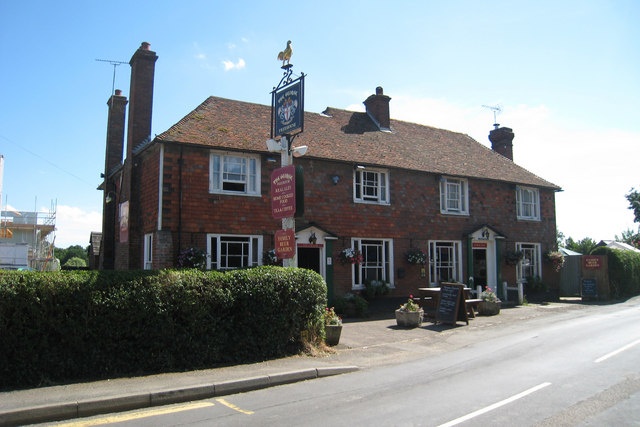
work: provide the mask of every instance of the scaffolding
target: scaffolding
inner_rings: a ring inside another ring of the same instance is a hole
[[[57,209],[57,203],[52,201],[49,211],[19,211],[6,209],[0,210],[0,245],[6,246],[20,244],[28,244],[28,267],[39,271],[60,269],[54,255],[56,213]]]

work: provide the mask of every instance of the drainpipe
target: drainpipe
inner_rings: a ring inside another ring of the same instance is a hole
[[[178,228],[178,251],[182,250],[181,249],[181,245],[182,223],[182,216],[183,194],[182,182],[183,168],[183,146],[180,146],[180,156],[178,161],[179,169],[179,195]]]

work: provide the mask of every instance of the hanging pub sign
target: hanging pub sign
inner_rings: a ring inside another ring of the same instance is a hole
[[[277,259],[289,259],[294,257],[295,253],[296,246],[295,241],[295,233],[293,229],[282,229],[276,231],[275,236],[275,251]]]
[[[276,169],[272,172],[271,177],[272,214],[274,219],[280,219],[294,217],[296,210],[296,169],[294,165],[291,165]]]
[[[272,127],[271,138],[286,135],[290,135],[302,132],[304,127],[304,73],[301,77],[288,83],[281,87],[275,89],[272,93]]]

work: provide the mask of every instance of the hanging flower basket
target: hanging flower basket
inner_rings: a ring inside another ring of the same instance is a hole
[[[281,264],[276,255],[275,250],[276,249],[272,249],[265,252],[264,251],[263,258],[263,264],[266,265],[279,265]]]
[[[207,256],[206,252],[198,248],[191,247],[182,250],[178,257],[178,267],[183,268],[192,268],[205,269],[206,265]]]
[[[508,252],[504,255],[506,263],[509,265],[515,266],[523,257],[525,255],[520,251],[515,251],[513,252]]]
[[[561,251],[550,251],[547,255],[547,260],[551,262],[556,272],[559,272],[562,268],[563,267],[565,262],[565,258]]]
[[[406,256],[407,256],[407,261],[411,264],[422,265],[426,264],[428,258],[427,254],[424,250],[420,249],[410,249]]]
[[[340,252],[339,259],[342,264],[359,264],[363,262],[363,257],[360,251],[356,249],[351,248],[347,248]]]

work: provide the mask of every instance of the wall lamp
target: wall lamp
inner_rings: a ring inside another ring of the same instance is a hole
[[[107,204],[112,202],[115,197],[115,193],[112,191],[108,191],[105,198],[105,201]]]
[[[337,185],[340,180],[340,177],[337,175],[335,175],[331,178],[334,185]]]

